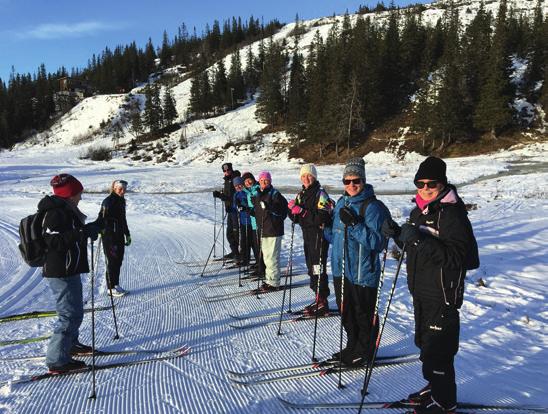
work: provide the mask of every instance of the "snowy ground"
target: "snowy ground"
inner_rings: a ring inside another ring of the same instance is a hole
[[[181,359],[97,373],[97,401],[89,401],[91,374],[45,380],[29,385],[6,384],[0,388],[0,413],[126,413],[149,412],[176,413],[271,413],[285,411],[277,400],[278,395],[293,401],[357,401],[363,378],[362,372],[342,375],[347,388],[338,391],[336,375],[250,387],[235,386],[229,380],[225,370],[245,371],[309,362],[312,350],[313,322],[283,324],[283,335],[278,337],[274,325],[245,330],[232,329],[229,324],[240,323],[228,315],[267,314],[279,309],[282,293],[270,294],[258,300],[253,296],[215,302],[204,301],[204,297],[237,290],[237,270],[221,270],[216,277],[199,278],[199,268],[174,263],[205,258],[212,244],[215,212],[210,190],[221,185],[221,165],[203,164],[165,167],[131,165],[117,161],[96,164],[78,159],[78,149],[34,148],[0,153],[0,201],[3,213],[0,222],[0,316],[53,308],[47,284],[42,280],[39,270],[29,269],[22,261],[17,250],[19,219],[34,212],[38,200],[49,191],[49,179],[58,172],[70,172],[82,181],[87,191],[80,205],[84,212],[94,219],[110,182],[116,177],[129,180],[128,218],[133,240],[122,269],[122,285],[132,293],[115,301],[121,339],[113,340],[114,329],[111,312],[96,313],[98,347],[104,349],[152,349],[191,345],[191,354]],[[469,274],[465,302],[462,308],[461,348],[456,361],[460,401],[491,403],[518,403],[548,406],[545,374],[548,370],[547,293],[548,253],[547,146],[541,144],[485,156],[448,160],[449,179],[458,185],[465,202],[478,205],[470,214],[480,247],[481,267]],[[411,155],[401,163],[385,153],[366,156],[368,181],[375,186],[399,223],[411,210],[412,177],[422,157]],[[411,298],[401,277],[379,355],[414,353]],[[419,363],[375,369],[370,386],[369,401],[399,399],[422,384]],[[46,342],[0,347],[0,383],[44,371],[43,361],[5,361],[10,357],[45,354]],[[257,173],[262,169],[272,170],[274,186],[280,186],[289,200],[299,189],[298,164],[289,162],[250,164],[250,159],[234,159],[235,167]],[[52,331],[54,317],[0,324],[0,340],[43,336]],[[326,357],[338,348],[339,318],[320,319],[316,355]],[[336,200],[340,191],[341,165],[319,167],[319,178]],[[95,289],[98,305],[108,305],[104,281],[104,263],[101,253]],[[297,308],[308,303],[313,295],[307,287],[292,290],[292,307]],[[302,240],[297,228],[295,242],[295,266],[298,276],[304,267]],[[83,342],[91,343],[91,320],[89,314],[84,319],[80,337]],[[389,259],[385,294],[392,279],[396,261]],[[287,261],[290,227],[287,222],[282,263]],[[82,276],[86,298],[90,298],[90,276]],[[100,361],[136,358],[136,356],[101,357]],[[480,278],[485,282],[485,288],[477,285]]]

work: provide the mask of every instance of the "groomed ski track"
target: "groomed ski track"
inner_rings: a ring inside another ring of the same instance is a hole
[[[202,298],[256,287],[256,282],[243,282],[243,288],[237,287],[238,269],[221,270],[217,276],[205,279],[193,274],[197,269],[173,262],[199,260],[206,257],[212,242],[214,212],[210,193],[165,196],[129,193],[128,198],[128,219],[133,239],[122,268],[121,282],[131,293],[115,301],[121,339],[113,341],[114,327],[110,310],[96,313],[97,347],[105,349],[133,349],[168,348],[184,344],[192,347],[192,353],[182,359],[97,372],[97,401],[89,401],[91,374],[49,379],[39,383],[0,388],[0,413],[46,413],[102,412],[109,413],[269,413],[288,412],[278,400],[280,396],[292,401],[356,401],[363,381],[362,373],[345,373],[342,377],[347,389],[337,390],[337,375],[249,387],[234,386],[227,377],[226,370],[249,371],[301,364],[310,361],[314,320],[282,325],[282,336],[276,336],[277,324],[246,330],[231,329],[228,325],[236,321],[228,315],[266,315],[280,309],[282,292],[207,303]],[[548,219],[546,200],[512,195],[497,187],[502,199],[493,201],[494,185],[488,188],[489,196],[472,187],[460,189],[467,202],[478,203],[479,209],[470,213],[482,252],[482,267],[468,276],[466,301],[462,311],[461,348],[456,360],[460,400],[480,403],[548,405],[543,384],[539,382],[547,368],[545,260]],[[17,250],[17,224],[23,216],[32,213],[40,194],[11,194],[6,187],[0,194],[8,212],[0,219],[0,297],[2,301],[0,316],[42,309],[52,309],[47,284],[38,273],[24,265]],[[412,307],[404,278],[399,281],[379,355],[391,355],[416,352],[413,342]],[[419,363],[375,368],[369,388],[371,401],[399,399],[423,385]],[[0,338],[14,338],[45,335],[53,330],[55,317],[0,324]],[[319,319],[316,355],[320,358],[328,356],[338,348],[339,318]],[[44,368],[42,362],[0,362],[0,382],[24,375],[41,373]],[[34,355],[45,352],[46,342],[33,344],[0,347],[0,357]],[[95,292],[98,306],[110,305],[104,283],[104,254],[100,253]],[[409,210],[408,196],[386,196],[382,199],[394,211],[396,220],[401,222]],[[93,219],[104,196],[100,194],[84,194],[81,209]],[[312,294],[308,287],[292,289],[292,309],[297,310],[311,301]],[[304,267],[301,232],[297,226],[295,234],[295,266]],[[79,338],[86,343],[91,343],[91,317],[86,313]],[[287,261],[290,227],[287,221],[282,253],[283,271]],[[386,291],[392,280],[396,262],[391,258],[387,263]],[[130,355],[102,357],[101,362],[138,359]],[[82,276],[85,298],[90,299],[90,276]],[[488,289],[478,287],[475,283],[481,276],[493,284]],[[505,182],[508,187],[524,179],[508,177]],[[107,182],[112,173],[99,171],[101,181]],[[374,410],[380,414],[402,412],[398,410]],[[307,280],[300,270],[296,281]],[[82,169],[82,181],[87,178]]]

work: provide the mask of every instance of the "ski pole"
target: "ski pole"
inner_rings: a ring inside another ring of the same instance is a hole
[[[362,410],[365,398],[369,384],[376,357],[389,311],[391,303],[395,290],[396,285],[398,278],[405,254],[406,244],[404,243],[402,248],[401,255],[398,261],[397,267],[387,302],[386,308],[384,312],[382,323],[380,326],[379,332],[376,340],[374,352],[370,362],[367,367],[364,380],[364,384],[361,393],[361,400],[359,409],[358,414],[360,414]]]
[[[224,227],[223,225],[222,227],[220,227],[214,239],[213,244],[209,252],[208,256],[201,273],[199,277],[203,277],[206,269],[209,263],[210,258],[213,251],[218,238],[220,234]],[[226,217],[226,212],[225,214],[223,217],[223,224],[224,222],[224,217],[225,215]],[[224,237],[223,239],[223,246],[224,244]]]
[[[260,203],[262,209],[261,218],[261,222],[260,233],[258,234],[259,246],[259,250],[260,264],[264,260],[263,257],[262,246],[263,248],[263,240],[262,242],[263,236],[264,222],[267,212],[265,208],[264,207],[264,202]],[[264,276],[265,275],[259,274],[259,276],[257,279],[257,299],[260,299],[260,282]],[[264,271],[266,274],[266,267],[265,265]],[[258,266],[261,267],[261,265]]]
[[[95,352],[95,317],[94,294],[95,273],[94,260],[94,242],[90,238],[91,246],[91,291],[92,313],[92,394],[87,398],[96,400],[96,391]]]
[[[223,235],[222,242],[222,267],[226,266],[225,265],[226,258],[225,257],[225,229],[224,231],[225,225],[225,220],[227,215],[226,208],[222,218],[222,222],[221,226]]]
[[[340,311],[341,315],[340,332],[340,344],[339,363],[339,367],[342,368],[342,358],[343,330],[344,308],[345,303],[344,298],[344,292],[346,271],[345,267],[346,265],[347,243],[347,239],[348,227],[345,223],[344,227],[343,246],[342,267],[341,290],[341,307]],[[341,389],[345,387],[342,383],[342,369],[339,369],[338,384],[338,388]]]
[[[217,233],[216,229],[217,225],[217,199],[218,198],[214,197],[214,225],[213,232],[214,240],[216,239],[216,235]],[[216,250],[215,245],[214,243],[213,250],[213,257],[216,258]]]
[[[117,320],[115,311],[115,307],[114,300],[112,294],[112,285],[110,275],[110,273],[108,269],[108,259],[107,254],[104,254],[105,260],[105,270],[107,282],[111,304],[112,311],[114,324],[115,328],[115,335],[113,339],[119,339],[119,333],[117,324]],[[99,240],[99,247],[102,241],[102,236]]]
[[[240,256],[238,259],[238,287],[242,287],[241,281],[242,273],[242,259],[245,254],[243,246],[243,232],[241,228],[241,223],[240,212],[237,208],[237,219],[239,234],[239,242]]]
[[[286,270],[285,282],[284,286],[284,290],[282,298],[282,304],[281,306],[279,322],[277,334],[279,337],[281,334],[281,329],[283,313],[284,308],[285,304],[285,296],[286,296],[288,277],[289,279],[292,272],[292,258],[293,248],[294,234],[295,222],[292,222],[291,231],[290,247],[289,254],[288,262]]]
[[[323,273],[322,271],[324,266],[323,253],[323,245],[324,241],[323,232],[323,226],[320,227],[322,233],[321,234],[320,246],[319,267],[319,271],[316,288],[315,319],[314,332],[313,339],[312,362],[318,362],[318,360],[315,356],[316,344],[317,335],[318,315],[318,305],[320,290],[320,283],[321,277]]]

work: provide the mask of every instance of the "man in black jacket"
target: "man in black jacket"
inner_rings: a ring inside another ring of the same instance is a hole
[[[43,267],[43,275],[48,281],[55,298],[58,321],[49,343],[46,358],[46,363],[51,372],[64,372],[85,367],[87,365],[82,361],[72,359],[71,355],[91,352],[91,348],[80,343],[78,339],[80,326],[83,319],[83,300],[80,273],[89,273],[89,267],[87,255],[87,239],[96,240],[101,229],[99,225],[95,223],[84,224],[86,217],[77,207],[83,190],[82,183],[69,174],[61,174],[54,177],[50,183],[53,188],[54,195],[45,197],[38,203],[38,211],[43,214],[42,232],[47,251],[45,263]]]
[[[429,383],[422,389],[409,395],[408,399],[421,405],[414,410],[418,414],[445,414],[455,412],[457,401],[457,392],[455,379],[454,358],[458,350],[460,324],[459,309],[462,304],[466,271],[479,267],[477,243],[463,202],[458,195],[455,187],[447,182],[445,161],[435,157],[428,157],[419,167],[414,181],[417,188],[416,205],[410,215],[410,222],[400,227],[389,219],[383,225],[383,233],[388,237],[394,237],[399,244],[405,244],[407,255],[407,277],[409,290],[413,297],[415,324],[415,344],[420,350],[423,377]]]
[[[221,192],[217,190],[213,191],[213,197],[221,199],[225,203],[226,223],[226,237],[230,247],[231,252],[224,257],[227,259],[238,259],[239,237],[239,231],[238,226],[237,213],[233,205],[233,200],[235,191],[233,184],[233,178],[241,174],[235,174],[231,163],[224,163],[222,166],[224,177],[224,184],[223,191]]]

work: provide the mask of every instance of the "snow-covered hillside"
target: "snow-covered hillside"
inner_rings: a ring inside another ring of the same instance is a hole
[[[259,160],[267,161],[282,155],[287,158],[288,138],[284,132],[273,134],[258,134],[266,126],[255,117],[256,106],[254,101],[224,115],[212,118],[185,123],[188,112],[192,79],[182,74],[185,80],[170,88],[183,128],[172,133],[159,144],[167,154],[158,152],[153,154],[154,144],[146,145],[135,154],[127,154],[125,150],[113,153],[115,157],[126,156],[140,164],[147,161],[154,163],[168,160],[171,164],[180,165],[191,163],[206,164],[213,160],[232,159],[236,154],[247,162]],[[104,95],[87,98],[58,120],[54,126],[34,137],[17,148],[38,145],[44,145],[57,147],[80,146],[79,155],[83,155],[89,148],[112,147],[117,123],[123,128],[116,140],[123,147],[135,137],[130,133],[127,105],[135,100],[143,110],[143,85],[124,95]],[[308,53],[308,48],[317,32],[325,39],[335,22],[342,24],[343,16],[333,16],[299,22],[305,33],[299,37],[298,49],[305,57]],[[419,7],[422,23],[433,26],[443,16],[448,2],[441,1]],[[481,4],[480,0],[455,2],[461,22],[465,25],[472,20]],[[535,0],[510,0],[507,5],[518,15],[531,16],[536,4]],[[274,41],[286,40],[288,50],[294,49],[294,41],[291,35],[296,23],[289,23],[273,36]],[[386,22],[389,12],[364,14],[381,26]],[[496,15],[499,5],[499,1],[489,1],[484,3],[486,10]],[[514,105],[519,109],[532,110],[531,105],[519,96]],[[239,51],[244,57],[249,46],[257,56],[260,42],[256,42]],[[229,69],[232,55],[224,57],[224,66]],[[181,135],[185,135],[188,146],[181,148],[180,141]],[[181,68],[169,68],[166,73],[172,75]],[[545,15],[548,11],[548,3],[542,5]],[[357,15],[350,15],[351,22],[355,22]],[[151,82],[157,81],[159,76],[153,76]],[[524,65],[516,62],[518,69]]]

